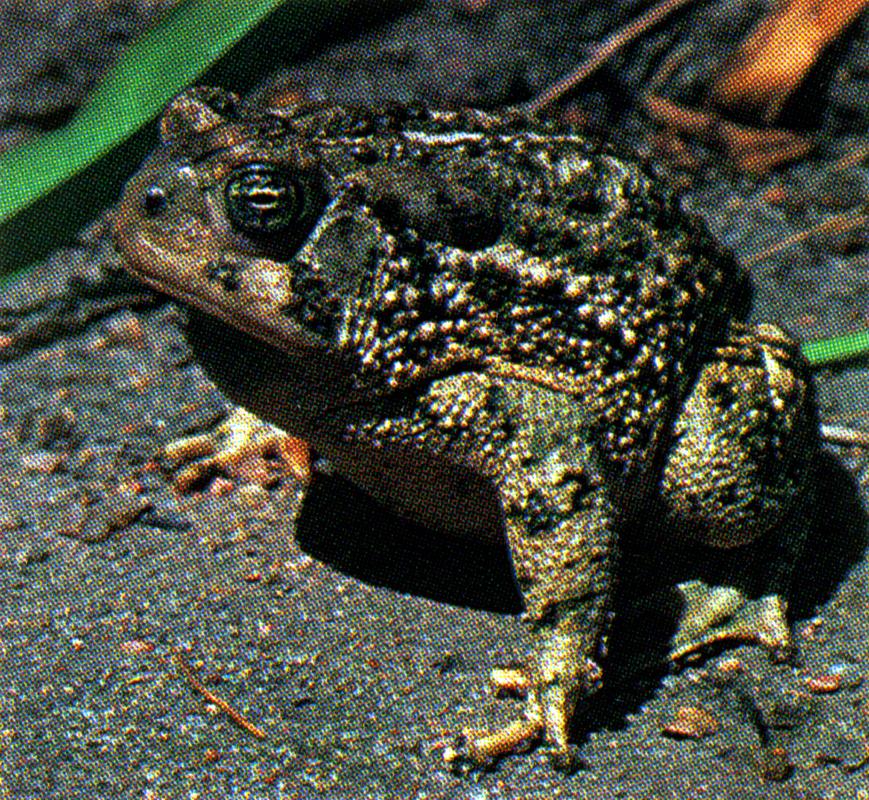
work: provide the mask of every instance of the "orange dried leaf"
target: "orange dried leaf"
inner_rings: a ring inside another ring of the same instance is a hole
[[[683,739],[697,739],[713,735],[719,730],[720,725],[716,718],[707,711],[699,707],[687,706],[680,706],[677,710],[674,718],[662,728],[662,733],[672,738]]]
[[[806,682],[807,687],[811,692],[819,694],[824,694],[836,692],[841,688],[842,682],[841,675],[835,674],[822,674],[809,678]]]
[[[869,0],[784,0],[777,8],[763,19],[744,43],[724,66],[712,89],[713,102],[724,108],[748,110],[769,124],[776,119],[785,101],[799,85],[826,46],[836,39],[868,4]]]

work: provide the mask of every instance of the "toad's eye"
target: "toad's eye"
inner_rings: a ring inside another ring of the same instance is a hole
[[[306,207],[311,199],[307,194],[304,182],[286,169],[265,164],[254,163],[243,166],[231,175],[225,187],[225,199],[228,216],[233,226],[246,233],[264,235],[282,232],[300,224],[306,215]]]
[[[151,185],[146,191],[142,203],[145,214],[151,217],[159,216],[165,210],[167,203],[167,197],[165,192],[159,185]]]

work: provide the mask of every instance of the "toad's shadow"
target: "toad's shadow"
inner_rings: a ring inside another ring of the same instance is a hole
[[[522,600],[515,583],[507,545],[449,538],[395,516],[343,479],[327,475],[316,476],[297,520],[296,533],[300,546],[312,556],[361,581],[451,604],[512,614],[522,611]],[[752,597],[764,593],[763,574],[778,550],[765,543],[728,551],[666,543],[644,531],[630,530],[625,533],[614,606],[614,623],[609,638],[606,688],[591,701],[582,716],[592,727],[621,725],[626,715],[649,697],[667,670],[666,655],[681,607],[680,595],[671,587],[677,582],[694,578],[736,585]],[[805,540],[788,595],[791,620],[811,615],[816,607],[827,601],[869,545],[869,528],[854,479],[834,456],[824,453],[820,460],[814,500],[791,521],[789,530],[777,531],[779,537],[804,533]]]
[[[622,727],[627,714],[633,711],[655,691],[663,675],[671,670],[666,654],[682,607],[682,596],[674,589],[677,582],[698,578],[710,584],[730,584],[742,590],[750,597],[757,597],[771,590],[767,578],[777,556],[784,557],[788,550],[777,545],[783,537],[805,535],[799,556],[795,560],[787,597],[789,622],[810,616],[833,596],[853,566],[861,561],[869,545],[869,524],[855,479],[833,455],[823,452],[819,458],[813,496],[773,538],[744,548],[723,551],[700,547],[667,550],[658,540],[653,548],[642,548],[643,532],[632,531],[634,543],[628,545],[619,573],[620,581],[614,603],[614,620],[608,643],[609,653],[604,689],[588,701],[583,716],[586,727]]]
[[[317,474],[310,487],[296,522],[296,538],[301,547],[312,556],[347,574],[366,582],[456,605],[514,614],[521,612],[523,604],[514,580],[507,542],[485,542],[445,536],[396,516],[346,480],[332,475]]]

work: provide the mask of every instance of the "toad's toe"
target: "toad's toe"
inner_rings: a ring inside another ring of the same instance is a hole
[[[490,671],[489,681],[495,696],[518,696],[523,697],[527,696],[531,683],[531,677],[525,669],[509,667],[507,668],[495,668]]]
[[[466,774],[474,770],[491,768],[501,757],[526,751],[535,745],[541,738],[543,731],[542,722],[522,717],[503,727],[491,732],[472,729],[465,729],[455,742],[444,750],[443,760],[451,771],[460,774]]]
[[[444,760],[451,771],[462,775],[480,769],[490,769],[501,757],[527,751],[542,742],[555,768],[566,773],[574,772],[579,763],[576,748],[568,742],[570,723],[578,696],[586,694],[601,681],[599,666],[590,660],[581,662],[575,671],[566,671],[561,660],[554,657],[559,648],[550,651],[544,650],[544,657],[538,660],[537,669],[530,674],[518,669],[493,669],[490,679],[496,692],[527,694],[526,708],[523,716],[492,732],[466,729],[444,753]]]

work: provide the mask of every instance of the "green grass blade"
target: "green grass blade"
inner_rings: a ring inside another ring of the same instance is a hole
[[[146,123],[177,93],[268,14],[281,5],[285,0],[188,0],[166,15],[160,23],[143,36],[122,56],[101,85],[68,125],[25,144],[0,157],[0,224],[27,207],[43,195],[83,169]]]
[[[807,342],[803,344],[802,351],[809,362],[814,366],[819,366],[869,357],[869,329]]]

